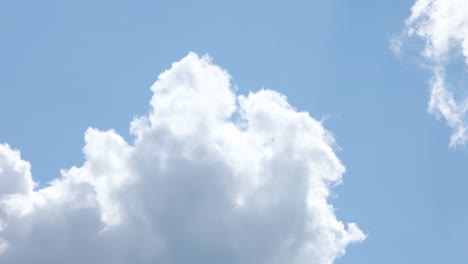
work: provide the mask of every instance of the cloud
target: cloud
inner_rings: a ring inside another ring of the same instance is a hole
[[[5,144],[5,145],[0,144],[0,195],[4,195],[16,193],[24,194],[28,194],[33,191],[34,183],[30,171],[30,165],[28,162],[21,160],[19,151],[12,150],[9,145]]]
[[[406,23],[405,34],[410,37],[416,37],[422,39],[425,43],[421,54],[428,60],[433,73],[433,77],[431,83],[431,95],[428,110],[438,117],[444,118],[453,130],[450,142],[451,146],[465,144],[468,140],[468,126],[467,122],[468,100],[458,98],[463,96],[456,96],[453,90],[459,86],[459,82],[451,81],[448,75],[451,71],[451,66],[463,57],[463,74],[466,74],[466,63],[468,63],[468,6],[465,0],[417,0],[411,10],[411,15],[407,18]],[[462,89],[467,90],[462,83]]]
[[[401,55],[402,48],[403,44],[402,39],[401,37],[397,37],[393,36],[389,38],[389,47],[391,51],[395,56],[400,57]]]
[[[343,255],[347,245],[364,240],[365,236],[355,223],[344,224],[337,219],[333,207],[328,201],[331,186],[340,183],[345,169],[333,151],[333,138],[321,124],[304,112],[299,112],[289,105],[285,96],[270,90],[252,92],[245,96],[236,96],[231,86],[229,73],[212,63],[209,57],[191,53],[162,74],[151,88],[154,93],[149,114],[135,119],[130,125],[135,142],[129,143],[114,131],[100,131],[89,127],[85,134],[84,165],[61,171],[61,177],[51,182],[49,186],[35,190],[28,163],[7,145],[0,145],[1,190],[0,207],[0,263],[7,263],[205,263],[333,263],[337,257]]]

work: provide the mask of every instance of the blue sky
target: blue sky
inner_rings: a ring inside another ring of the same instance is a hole
[[[58,170],[81,164],[84,160],[82,152],[84,133],[89,126],[104,130],[113,128],[129,142],[134,142],[128,127],[134,116],[147,114],[151,95],[150,87],[160,73],[192,51],[201,55],[208,53],[216,64],[229,71],[240,95],[263,88],[273,89],[287,96],[289,103],[299,110],[308,112],[318,120],[324,119],[324,127],[333,133],[339,146],[336,154],[346,167],[342,185],[335,187],[330,201],[337,209],[336,214],[343,222],[356,222],[367,236],[365,241],[348,247],[346,254],[338,259],[336,263],[461,263],[468,258],[467,226],[468,214],[465,202],[468,198],[468,152],[465,146],[449,147],[451,129],[427,112],[431,71],[421,66],[417,40],[410,40],[410,48],[399,56],[392,53],[389,47],[391,38],[402,33],[405,19],[411,14],[412,1],[255,1],[222,2],[218,1],[89,1],[69,2],[47,1],[6,1],[0,4],[0,141],[20,150],[23,159],[31,162],[34,179],[43,185],[60,175]]]

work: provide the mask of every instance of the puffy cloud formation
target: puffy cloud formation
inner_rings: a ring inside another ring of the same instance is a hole
[[[409,36],[417,36],[425,41],[425,46],[422,53],[430,62],[433,73],[432,86],[429,107],[429,111],[433,113],[438,117],[443,117],[454,131],[449,144],[453,146],[466,143],[468,140],[468,126],[467,121],[468,103],[468,99],[458,99],[454,94],[452,86],[456,86],[455,82],[448,81],[447,74],[447,69],[452,62],[463,56],[466,65],[468,62],[468,5],[466,0],[417,0],[411,10],[412,12],[410,16],[406,21],[406,31]]]
[[[304,112],[298,112],[289,105],[283,95],[273,91],[265,90],[236,97],[227,72],[212,63],[209,57],[191,53],[159,76],[152,88],[153,94],[150,114],[135,119],[130,126],[136,141],[130,144],[114,131],[101,131],[90,128],[85,133],[84,165],[61,171],[61,177],[55,180],[47,187],[35,190],[28,163],[7,145],[0,145],[1,190],[0,207],[0,263],[25,263],[230,263],[297,263],[333,263],[337,257],[344,254],[347,245],[364,240],[365,236],[354,223],[345,225],[336,219],[333,206],[327,202],[331,186],[340,182],[345,169],[332,150],[333,138],[320,123]]]

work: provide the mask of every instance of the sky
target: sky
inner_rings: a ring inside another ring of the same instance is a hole
[[[125,263],[184,263],[195,260],[202,263],[462,263],[468,258],[468,210],[465,203],[468,198],[468,176],[466,76],[468,11],[463,0],[373,1],[177,1],[3,1],[0,5],[0,240],[0,262],[13,263],[72,263],[76,262]]]

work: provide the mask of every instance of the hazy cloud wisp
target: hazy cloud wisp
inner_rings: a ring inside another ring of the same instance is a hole
[[[421,39],[425,42],[422,55],[428,60],[433,73],[433,77],[431,83],[431,93],[428,110],[437,116],[445,119],[453,131],[450,141],[450,145],[453,146],[464,144],[468,141],[468,101],[463,94],[459,96],[455,95],[454,89],[460,86],[464,93],[468,90],[463,82],[455,81],[449,81],[447,69],[453,64],[462,59],[463,74],[465,74],[468,61],[468,5],[465,0],[417,0],[411,10],[411,14],[406,21],[405,35],[411,37],[417,37]]]

